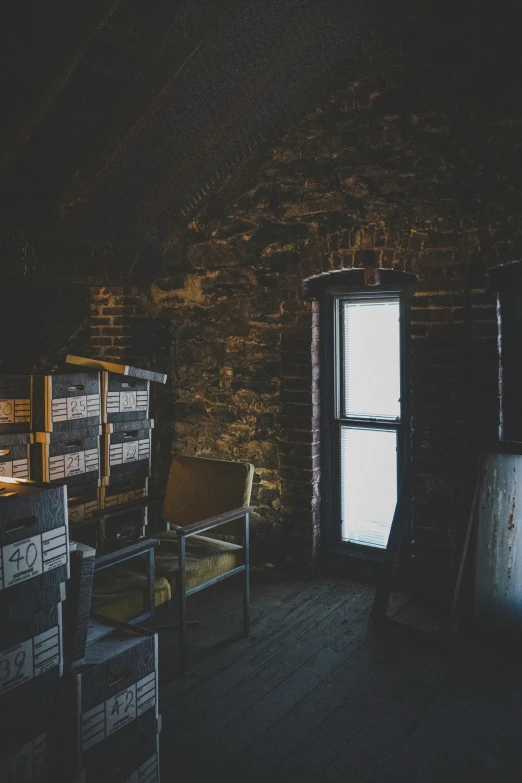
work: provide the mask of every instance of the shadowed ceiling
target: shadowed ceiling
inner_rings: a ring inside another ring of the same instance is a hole
[[[3,80],[2,97],[4,120],[1,131],[0,190],[1,223],[4,227],[46,229],[53,226],[78,234],[135,241],[152,245],[164,240],[173,224],[216,187],[230,169],[252,156],[276,133],[280,133],[307,105],[312,105],[329,71],[357,54],[357,42],[371,0],[165,0],[21,0],[13,6],[11,25],[3,28],[1,52]]]

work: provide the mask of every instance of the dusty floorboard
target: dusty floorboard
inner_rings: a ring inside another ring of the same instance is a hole
[[[163,718],[161,745],[162,781],[176,783],[359,783],[452,783],[513,781],[522,779],[522,670],[519,653],[466,644],[445,657],[398,636],[370,634],[368,617],[374,590],[373,585],[324,576],[298,581],[271,574],[254,576],[252,596],[253,625],[251,638],[241,638],[241,590],[232,580],[193,597],[189,605],[190,615],[201,623],[190,631],[191,671],[185,679],[177,676],[177,639],[175,630],[160,631],[160,708]]]

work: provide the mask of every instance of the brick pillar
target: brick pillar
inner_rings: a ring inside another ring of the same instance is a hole
[[[92,355],[107,360],[124,360],[131,349],[131,322],[134,317],[140,314],[140,299],[135,289],[127,290],[120,286],[113,286],[109,287],[91,287],[91,323],[90,330]]]
[[[313,563],[319,551],[320,535],[319,515],[320,507],[319,487],[320,475],[319,413],[319,345],[318,306],[302,300],[290,300],[282,303],[282,411],[280,445],[280,465],[283,513],[288,556],[290,561],[300,565]]]

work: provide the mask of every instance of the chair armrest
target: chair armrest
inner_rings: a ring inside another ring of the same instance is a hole
[[[244,516],[254,509],[250,506],[244,506],[198,522],[181,525],[171,525],[173,530],[181,535],[188,537],[200,533]]]
[[[160,542],[158,539],[148,538],[139,541],[133,544],[124,546],[95,558],[95,563],[94,568],[95,572],[123,562],[134,557],[147,553],[152,548],[159,546]]]

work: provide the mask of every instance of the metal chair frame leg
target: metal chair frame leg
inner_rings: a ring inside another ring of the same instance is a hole
[[[188,672],[187,645],[186,629],[188,625],[196,625],[200,621],[187,621],[186,560],[186,536],[180,530],[178,540],[178,566],[177,583],[179,624],[163,624],[162,628],[179,627],[179,642],[181,671],[184,675]],[[251,627],[250,612],[250,547],[249,524],[249,513],[245,513],[244,518],[244,553],[245,561],[243,571],[243,627],[245,636],[249,636]],[[189,592],[191,593],[225,579],[229,574],[225,574]]]
[[[179,606],[179,634],[180,662],[182,674],[187,672],[186,637],[187,612],[186,611],[187,604],[186,587],[186,541],[185,537],[182,533],[179,537],[178,587],[179,586],[178,596]]]
[[[155,568],[154,551],[151,547],[149,551],[147,575],[147,591],[150,615],[152,618],[155,614],[156,609],[155,602]]]
[[[249,524],[249,515],[247,512],[244,519],[245,524],[244,539],[244,548],[245,566],[243,584],[243,613],[244,635],[247,636],[250,634],[250,553]]]

